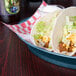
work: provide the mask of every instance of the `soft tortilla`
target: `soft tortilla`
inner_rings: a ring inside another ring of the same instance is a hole
[[[66,19],[66,16],[76,16],[76,7],[70,7],[66,8],[64,11],[63,9],[63,13],[62,11],[59,16],[58,16],[53,30],[52,37],[52,48],[53,48],[55,52],[60,53],[59,49],[58,48],[59,42],[61,39],[63,35],[63,29],[65,25],[66,21],[65,23]],[[73,54],[68,54],[71,55]]]
[[[37,24],[37,22],[42,21],[46,22],[46,25],[48,25],[50,21],[50,25],[53,17],[56,15],[56,18],[60,14],[61,10],[58,10],[52,13],[48,13],[48,14],[42,17],[36,22],[35,25],[34,24],[31,33],[32,37],[34,34],[36,34],[36,24]],[[39,46],[39,47],[41,47],[39,44],[39,43],[37,43],[37,41],[34,39],[35,42],[35,45]],[[51,32],[51,33],[53,33]],[[55,20],[56,21],[56,20]],[[53,25],[54,26],[54,25]],[[47,30],[47,29],[46,29]],[[33,37],[34,38],[34,37]],[[51,41],[50,42],[51,42]]]

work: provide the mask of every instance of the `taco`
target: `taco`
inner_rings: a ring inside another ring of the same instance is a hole
[[[57,18],[53,31],[52,36],[52,40],[53,38],[52,42],[52,46],[56,53],[57,52],[61,54],[72,56],[75,55],[76,51],[76,7],[69,7],[67,8],[62,12],[61,13]]]
[[[61,11],[62,10],[56,10],[55,12],[49,13],[46,15],[40,18],[35,25],[34,25],[32,29],[31,34],[34,39],[36,45],[40,47],[44,47],[50,49],[52,49],[51,42],[51,35],[53,27],[55,23],[57,17]]]

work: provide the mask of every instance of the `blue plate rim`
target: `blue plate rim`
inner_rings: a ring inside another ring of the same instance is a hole
[[[45,52],[53,54],[58,56],[70,58],[72,59],[76,59],[76,57],[74,56],[70,56],[61,54],[54,52],[48,51],[39,47],[36,46],[25,40],[21,37],[18,35],[17,35],[19,38],[27,44],[35,48]],[[21,23],[27,21],[30,17],[27,18],[19,22],[20,25]]]
[[[76,57],[74,56],[70,56],[61,54],[54,52],[49,51],[42,48],[36,46],[25,40],[18,35],[17,34],[18,37],[28,45],[29,45],[35,48],[44,52],[53,54],[58,56],[65,57],[73,59],[76,59]]]

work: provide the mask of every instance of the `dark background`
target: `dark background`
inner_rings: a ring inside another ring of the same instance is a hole
[[[32,15],[37,9],[39,7],[43,0],[20,0],[20,12],[18,14],[12,15],[11,14],[8,18],[7,14],[4,14],[7,16],[0,15],[0,20],[10,24],[13,23],[17,22],[17,23],[22,20],[28,17],[32,16]],[[54,5],[54,4],[59,5],[61,5],[65,7],[74,6],[76,5],[76,0],[44,0],[47,4]],[[3,6],[5,5],[1,5],[3,3],[1,3],[3,0],[2,1],[0,0],[0,10],[1,11],[3,10]],[[2,6],[2,9],[1,7]],[[28,13],[29,13],[29,14],[28,15]]]
[[[19,12],[23,15],[21,15],[21,19],[27,18],[28,17],[28,13],[32,12],[31,13],[29,16],[31,16],[36,10],[42,2],[44,0],[26,0],[21,0],[20,7],[21,5],[21,11]],[[52,4],[55,5],[53,4],[60,5],[61,5],[65,7],[74,6],[76,5],[76,0],[45,0],[44,1],[48,4]]]

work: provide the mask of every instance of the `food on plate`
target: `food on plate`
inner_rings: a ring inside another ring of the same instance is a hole
[[[53,48],[56,52],[66,55],[72,56],[75,55],[76,51],[76,7],[69,7],[67,8],[58,16],[55,26],[53,30],[53,34],[54,34],[56,35],[52,35],[53,43],[52,41]]]
[[[40,47],[44,47],[50,49],[52,49],[51,42],[51,38],[52,30],[53,28],[57,17],[61,11],[62,10],[57,10],[51,13],[48,13],[48,14],[40,18],[38,22],[37,20],[37,22],[33,27],[31,33],[31,34],[33,37],[36,45]]]

